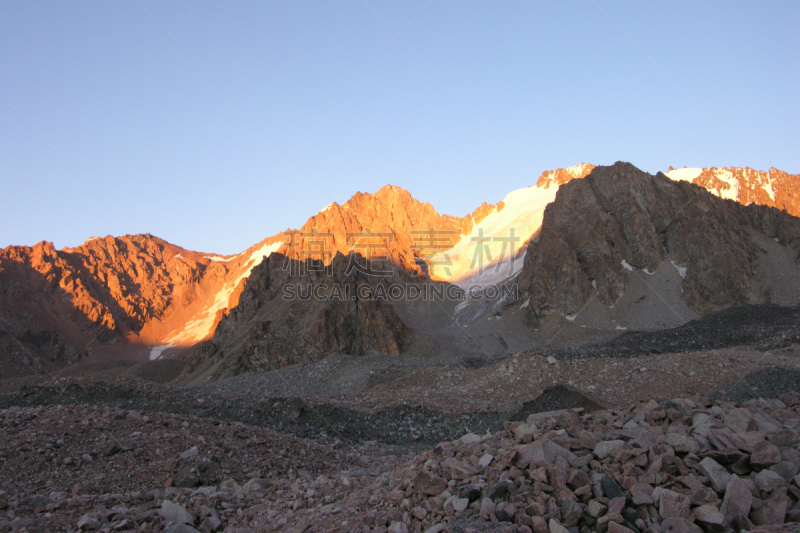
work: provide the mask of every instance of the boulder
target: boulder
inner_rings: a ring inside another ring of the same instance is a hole
[[[786,486],[786,481],[777,473],[771,470],[763,470],[753,477],[753,480],[757,488],[763,492],[772,493],[778,489]]]
[[[699,462],[698,466],[703,475],[708,478],[711,485],[714,490],[719,493],[724,492],[730,479],[731,475],[725,468],[714,460],[708,457],[707,457]]]
[[[750,517],[754,524],[758,526],[779,525],[783,524],[785,520],[787,510],[791,505],[791,501],[785,492],[779,492],[769,499],[765,501],[761,507],[751,513]]]
[[[624,446],[625,442],[621,440],[613,440],[609,441],[604,441],[598,442],[594,449],[594,453],[596,457],[600,460],[602,460],[609,456],[613,455],[620,449]]]
[[[417,475],[414,482],[414,488],[415,492],[431,496],[435,496],[443,492],[447,487],[447,481],[442,478],[431,473],[426,470],[420,470]]]
[[[755,445],[752,453],[750,457],[750,465],[756,470],[760,470],[779,463],[782,461],[780,450],[777,446],[765,440]]]
[[[752,494],[743,481],[738,476],[733,474],[726,488],[725,493],[720,511],[725,517],[725,526],[730,525],[737,516],[741,515],[745,517],[749,515],[753,500]]]
[[[666,489],[660,492],[658,499],[658,503],[659,515],[663,518],[689,518],[691,515],[691,500],[689,497],[671,490]]]
[[[158,513],[165,521],[176,524],[194,524],[194,517],[181,505],[168,500],[164,500]]]

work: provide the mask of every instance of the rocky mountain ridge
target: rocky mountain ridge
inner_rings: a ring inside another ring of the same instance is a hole
[[[598,167],[584,179],[571,181],[560,187],[556,199],[546,209],[540,234],[529,243],[519,281],[521,299],[529,299],[528,318],[535,322],[554,310],[574,318],[593,297],[606,306],[614,306],[626,291],[629,273],[636,269],[650,276],[663,268],[675,268],[681,275],[683,297],[690,308],[700,314],[734,305],[769,303],[788,287],[768,283],[769,277],[762,259],[771,241],[788,248],[791,261],[789,274],[797,285],[797,270],[800,265],[800,220],[785,213],[762,205],[721,201],[704,189],[669,179],[661,173],[653,177],[624,162],[610,167]]]
[[[684,281],[687,303],[700,314],[736,303],[770,301],[769,288],[754,282],[769,243],[756,242],[745,234],[754,231],[796,254],[793,224],[763,206],[769,201],[791,213],[795,208],[797,177],[773,169],[768,173],[713,169],[692,173],[671,170],[657,188],[624,190],[615,185],[614,194],[587,193],[589,185],[600,189],[616,181],[597,177],[608,171],[585,164],[543,173],[535,186],[512,193],[496,205],[483,204],[464,218],[438,214],[430,204],[419,202],[403,189],[389,185],[372,194],[358,193],[343,205],[331,204],[300,228],[273,236],[232,257],[189,251],[149,235],[94,238],[76,248],[57,250],[49,242],[30,247],[12,246],[0,251],[0,343],[3,353],[2,366],[13,374],[52,370],[109,346],[155,346],[154,358],[170,347],[193,346],[212,338],[220,323],[246,298],[239,317],[254,300],[246,286],[256,267],[273,254],[280,254],[281,264],[269,267],[274,272],[292,264],[301,269],[317,260],[329,266],[337,256],[346,257],[350,267],[358,257],[369,272],[379,271],[412,283],[432,277],[467,288],[468,283],[483,287],[517,278],[525,297],[529,325],[556,311],[570,317],[592,298],[609,307],[625,292],[627,271],[651,272],[670,258],[680,272],[688,272]],[[336,328],[322,327],[331,337],[312,335],[300,344],[324,346],[314,353],[347,349],[396,353],[400,332],[390,328],[376,332],[381,341],[358,346],[335,339]],[[483,276],[474,258],[483,245],[495,262],[500,261],[506,242],[481,242],[483,233],[495,236],[520,228],[510,257],[518,256],[517,266],[500,276]],[[683,188],[679,181],[691,181],[724,198],[731,196],[732,183],[723,170],[738,180],[736,201],[758,203],[747,210],[715,204],[711,195],[698,196],[700,188]],[[668,229],[669,243],[663,235],[666,213],[672,209],[681,213]],[[689,212],[705,220],[705,233],[693,225]],[[615,201],[625,208],[614,216],[607,215]],[[701,255],[719,245],[723,250],[704,259]],[[690,208],[674,205],[682,193]],[[666,190],[669,207],[657,206]],[[351,311],[336,311],[334,324]],[[296,308],[298,316],[320,310]],[[724,280],[704,273],[725,271]],[[554,207],[557,194],[564,199]]]

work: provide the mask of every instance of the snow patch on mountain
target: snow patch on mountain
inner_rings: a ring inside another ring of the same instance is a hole
[[[763,190],[767,193],[770,198],[772,202],[775,202],[775,198],[776,198],[774,189],[772,183],[771,176],[768,176],[768,179],[766,184],[762,186]]]
[[[723,187],[717,194],[722,198],[737,201],[739,200],[739,192],[740,184],[734,177],[732,172],[726,169],[719,169],[716,174],[716,178],[728,186],[727,188]]]
[[[680,169],[669,170],[666,174],[667,177],[675,181],[686,181],[691,183],[695,179],[702,173],[703,169],[701,168],[684,168]]]
[[[264,259],[283,246],[282,240],[271,244],[266,244],[252,252],[248,258],[243,264],[239,275],[234,281],[226,283],[221,290],[217,293],[213,302],[186,324],[182,330],[175,333],[166,340],[167,344],[178,345],[187,345],[197,343],[207,338],[212,334],[216,316],[219,311],[227,309],[228,303],[231,295],[239,284],[249,276],[253,268],[259,264]]]
[[[555,199],[558,186],[549,188],[529,186],[509,193],[504,199],[504,208],[499,211],[495,210],[473,227],[471,233],[460,240],[456,245],[437,256],[434,274],[437,278],[451,282],[464,289],[475,286],[484,287],[498,284],[517,275],[522,270],[525,244],[540,230],[545,207]]]
[[[687,267],[682,267],[678,265],[675,261],[670,261],[671,263],[676,269],[681,277],[685,279],[688,269]]]
[[[163,352],[168,349],[173,347],[173,345],[167,344],[168,345],[155,346],[151,347],[151,350],[149,356],[149,361],[154,361],[159,359],[163,356]]]

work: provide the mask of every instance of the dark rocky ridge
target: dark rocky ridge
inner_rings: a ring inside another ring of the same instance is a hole
[[[800,220],[777,209],[756,205],[747,206],[717,198],[699,186],[671,180],[660,173],[654,176],[641,171],[626,162],[607,167],[597,167],[584,179],[571,181],[560,187],[555,201],[546,208],[540,233],[528,246],[523,269],[518,279],[522,299],[531,297],[527,320],[534,325],[553,312],[574,316],[593,297],[608,306],[614,305],[625,292],[627,281],[625,262],[632,267],[654,272],[668,259],[688,269],[683,284],[683,297],[692,309],[701,314],[737,305],[769,302],[776,287],[766,286],[762,281],[766,277],[759,264],[761,251],[752,232],[777,241],[792,251],[795,269],[800,263]]]
[[[370,269],[389,270],[392,265],[368,263],[361,255],[344,256],[339,252],[327,267],[308,261],[301,262],[274,253],[253,270],[242,291],[238,305],[222,316],[212,339],[199,347],[189,362],[182,377],[193,382],[232,376],[245,372],[269,371],[287,365],[318,360],[331,353],[399,355],[412,340],[412,333],[396,315],[391,303],[370,297],[372,292],[399,279],[377,275]],[[367,266],[366,271],[353,267],[354,262]],[[404,275],[406,283],[416,283],[410,275]],[[402,277],[402,270],[394,269]]]

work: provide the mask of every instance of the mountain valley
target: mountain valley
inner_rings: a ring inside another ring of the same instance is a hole
[[[0,531],[167,531],[173,533],[283,531],[578,533],[705,531],[800,531],[800,448],[800,175],[733,168],[675,169],[651,175],[623,162],[608,166],[581,165],[542,173],[537,182],[460,217],[444,215],[392,185],[327,206],[298,229],[272,236],[233,256],[190,251],[148,234],[93,238],[74,248],[56,249],[51,242],[0,249],[0,459]]]

